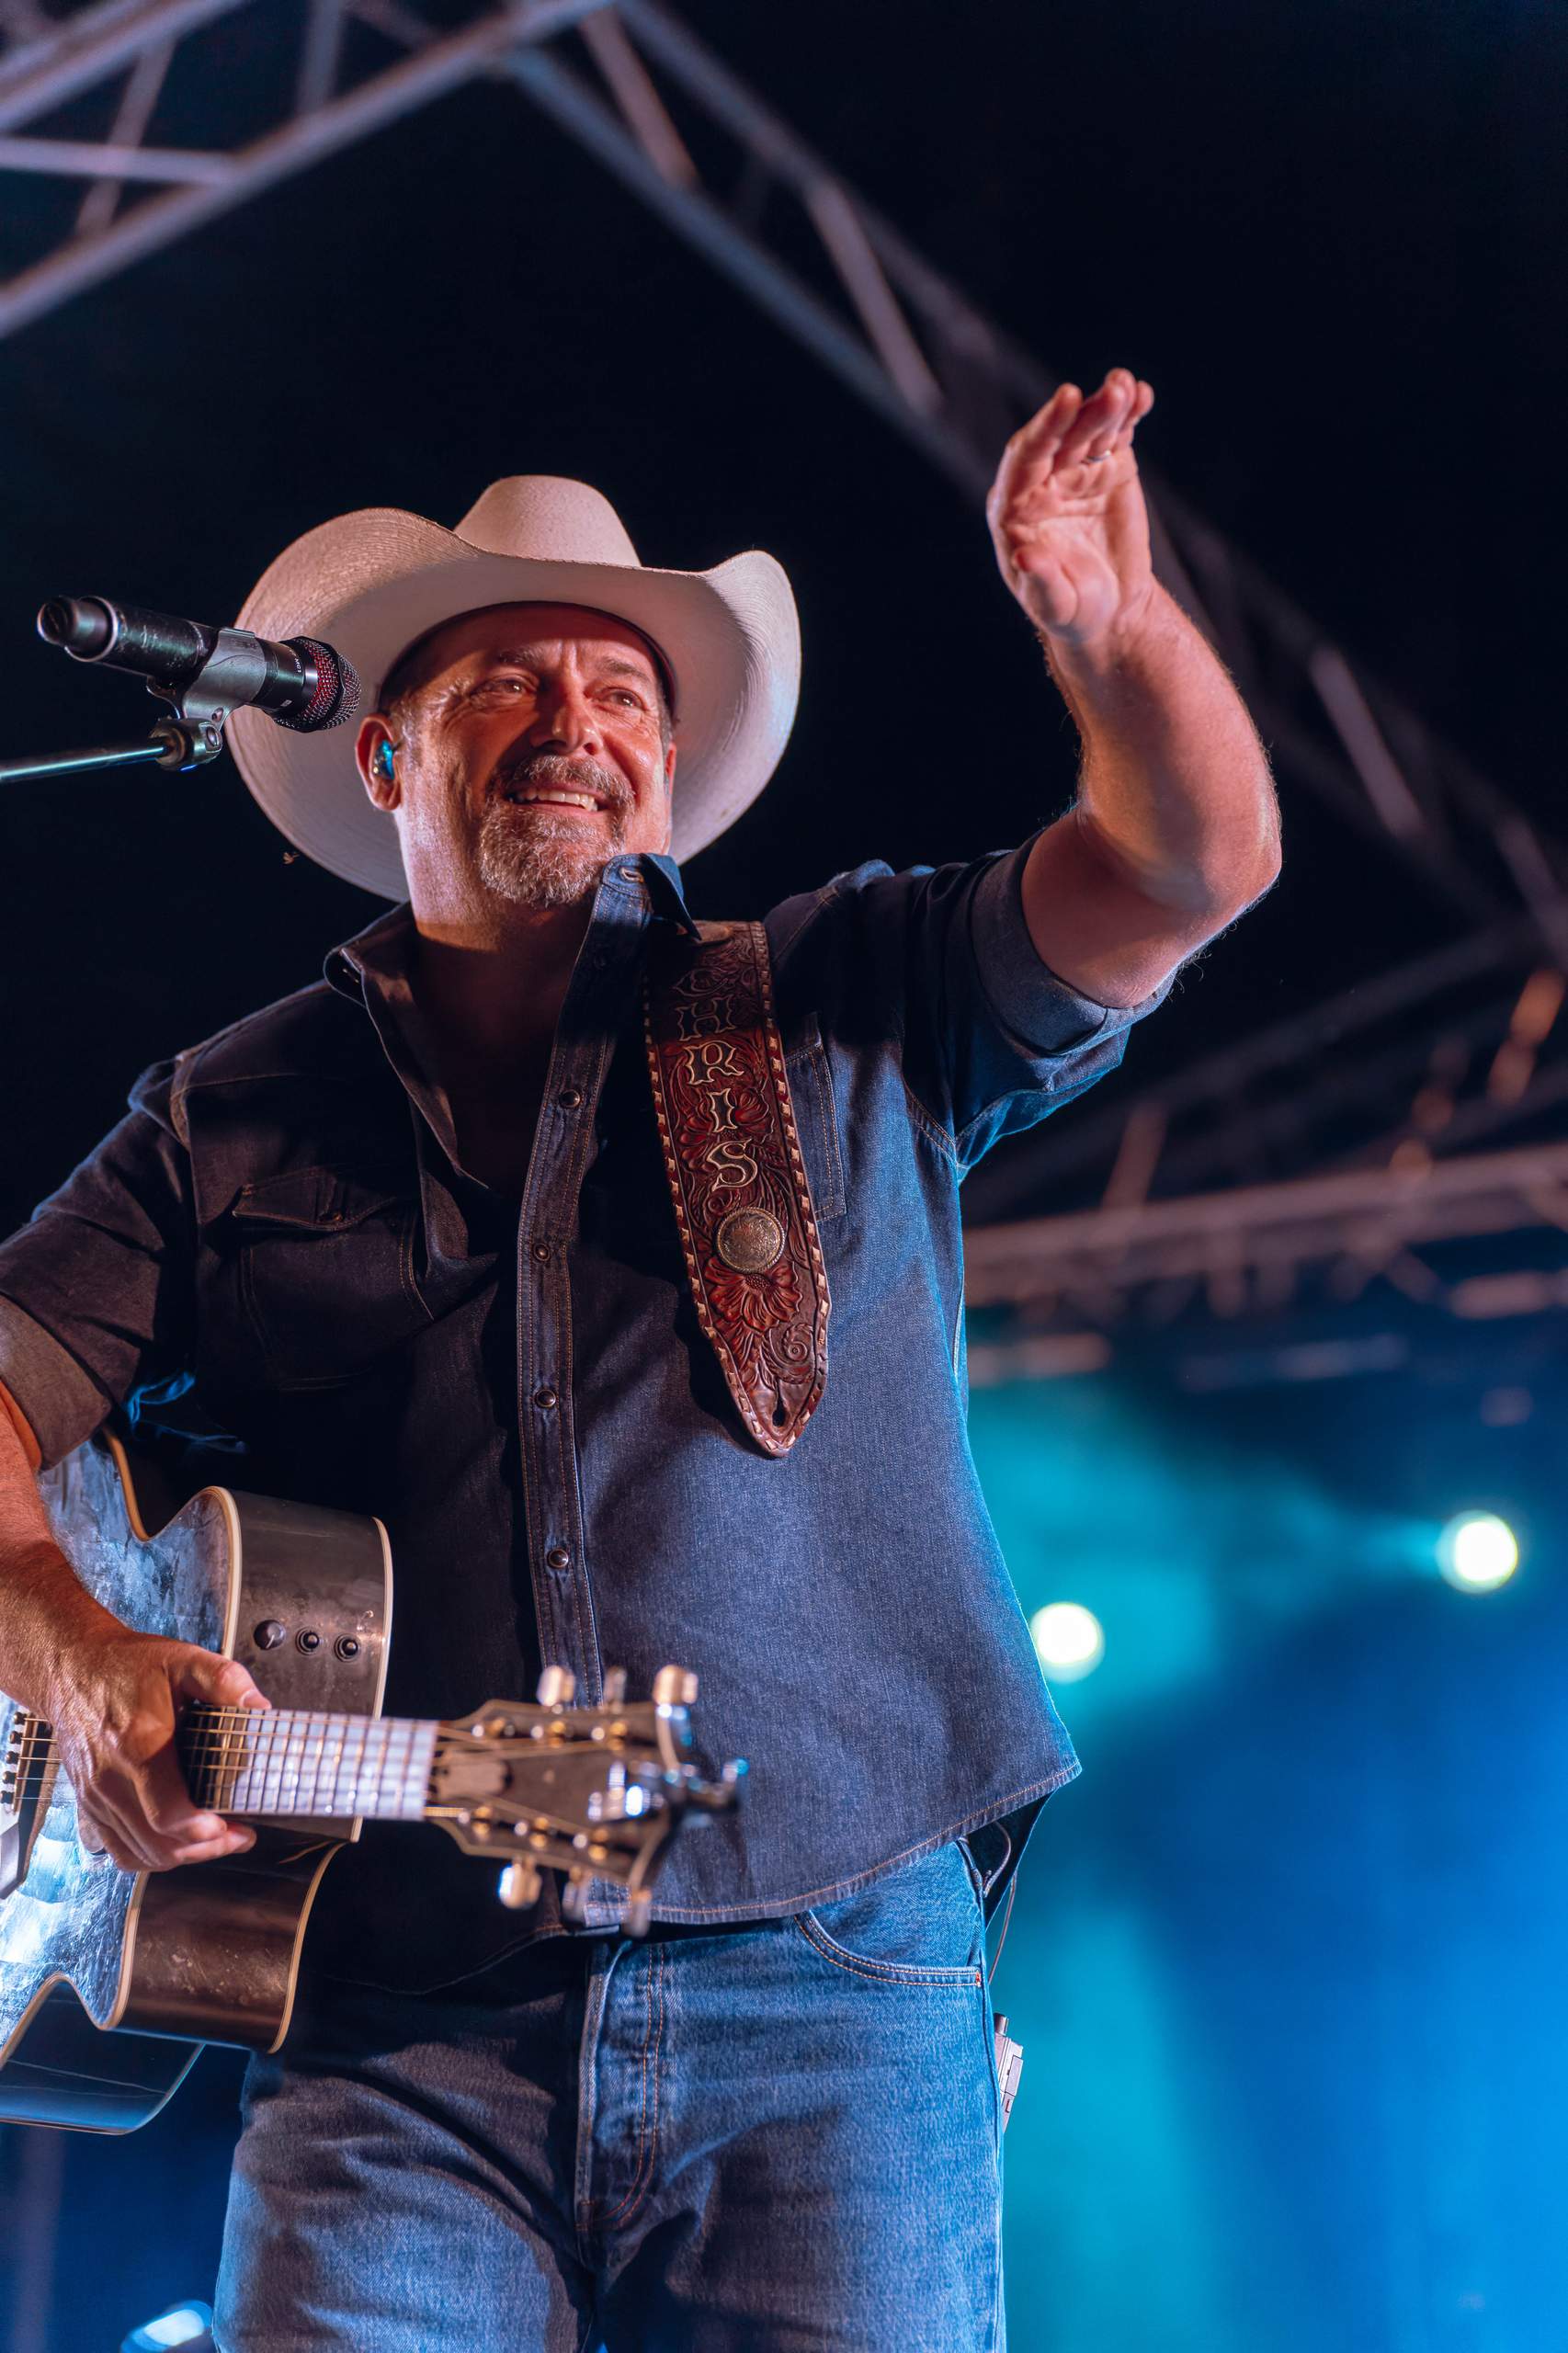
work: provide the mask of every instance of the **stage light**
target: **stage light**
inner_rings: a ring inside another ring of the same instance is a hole
[[[119,2353],[163,2353],[164,2348],[186,2347],[189,2353],[201,2353],[201,2348],[211,2347],[212,2312],[204,2302],[189,2302],[173,2307],[135,2329],[123,2341]]]
[[[1080,1679],[1095,1670],[1105,1654],[1104,1631],[1093,1612],[1078,1603],[1057,1601],[1036,1611],[1028,1622],[1040,1665],[1050,1678],[1062,1682]]]
[[[1518,1565],[1519,1549],[1515,1534],[1505,1520],[1489,1512],[1472,1511],[1456,1516],[1442,1530],[1437,1548],[1437,1563],[1445,1579],[1461,1592],[1493,1591],[1507,1581]]]

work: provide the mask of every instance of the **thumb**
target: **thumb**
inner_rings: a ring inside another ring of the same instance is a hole
[[[187,1651],[171,1672],[171,1683],[177,1697],[223,1707],[267,1708],[270,1704],[239,1662],[195,1648]]]

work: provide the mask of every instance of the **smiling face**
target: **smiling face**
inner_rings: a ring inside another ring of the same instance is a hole
[[[540,910],[571,907],[592,892],[607,861],[619,852],[667,849],[676,752],[661,676],[647,639],[620,620],[579,607],[528,603],[490,607],[462,615],[417,642],[393,668],[381,710],[363,722],[356,751],[371,799],[395,816],[415,915],[453,912],[487,899]],[[380,767],[387,744],[394,751],[390,779]]]

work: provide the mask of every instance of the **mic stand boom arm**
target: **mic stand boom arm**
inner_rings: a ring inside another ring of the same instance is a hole
[[[265,676],[265,655],[259,641],[242,631],[221,630],[199,673],[180,687],[148,679],[148,690],[173,705],[174,717],[160,722],[145,742],[68,752],[28,760],[0,763],[0,782],[75,773],[113,766],[154,763],[170,771],[186,772],[212,761],[222,748],[224,726],[232,709],[253,699]]]
[[[147,740],[130,744],[80,749],[22,761],[0,762],[0,782],[73,774],[115,766],[156,764],[167,769],[186,772],[214,758],[222,743],[222,727],[215,729],[210,742],[207,729],[178,718],[160,722]]]

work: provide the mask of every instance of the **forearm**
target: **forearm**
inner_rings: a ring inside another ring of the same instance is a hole
[[[1075,720],[1083,744],[1080,799],[1074,818],[1085,853],[1104,859],[1125,885],[1207,938],[1267,889],[1280,865],[1278,817],[1267,756],[1235,687],[1204,639],[1164,589],[1154,585],[1136,618],[1080,646],[1047,642],[1051,673]]]
[[[7,1414],[0,1411],[0,1691],[39,1713],[48,1713],[47,1693],[51,1674],[62,1652],[83,1641],[121,1631],[118,1621],[87,1595],[56,1540],[36,1484],[33,1468],[21,1436]]]

